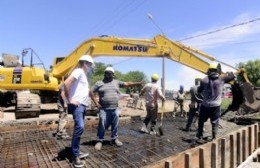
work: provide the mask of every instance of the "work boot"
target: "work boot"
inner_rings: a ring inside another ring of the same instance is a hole
[[[182,128],[181,130],[186,132],[190,132],[192,130],[188,127],[184,127],[186,128]]]
[[[120,147],[124,144],[122,142],[117,139],[113,140],[112,139],[112,144],[115,144],[116,146]]]
[[[144,133],[149,133],[149,132],[145,123],[144,123],[140,131]]]
[[[152,127],[150,133],[150,135],[157,135],[158,134],[155,129],[155,128]]]
[[[97,142],[95,146],[95,150],[101,150],[102,146],[102,142],[100,141],[98,142]]]
[[[173,118],[174,120],[176,116],[176,112],[173,112],[172,116]]]
[[[89,156],[89,153],[86,153],[80,152],[79,158],[82,159],[83,159]]]
[[[198,140],[197,138],[196,143],[201,144],[203,144],[207,142],[202,138],[204,137],[198,137]]]
[[[73,160],[73,166],[76,168],[81,168],[85,165],[84,164],[80,159],[79,157],[75,157]]]
[[[189,132],[192,130],[189,128],[183,128],[182,131]]]
[[[218,128],[219,127],[213,127],[212,130],[212,140],[216,139],[217,138]]]
[[[63,139],[68,139],[69,137],[69,135],[65,132],[58,132],[56,135],[56,137],[58,140]]]

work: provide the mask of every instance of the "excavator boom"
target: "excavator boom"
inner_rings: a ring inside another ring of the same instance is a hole
[[[80,57],[84,54],[88,54],[94,57],[99,56],[123,56],[147,57],[165,57],[169,59],[180,63],[186,66],[190,67],[203,73],[207,73],[208,63],[203,60],[187,49],[183,48],[179,43],[171,41],[163,36],[158,35],[152,39],[154,40],[138,39],[123,38],[113,37],[105,37],[93,38],[84,42],[71,53],[60,62],[54,66],[53,64],[53,69],[51,73],[54,77],[60,78],[73,69],[76,65]]]
[[[164,57],[176,62],[180,63],[191,68],[206,74],[208,69],[209,63],[204,60],[215,61],[225,65],[237,70],[237,74],[241,76],[243,80],[243,84],[235,85],[233,81],[232,87],[236,87],[233,94],[236,95],[233,100],[232,104],[235,109],[239,108],[242,103],[247,104],[248,107],[255,107],[251,110],[259,111],[260,107],[259,103],[255,98],[254,92],[250,82],[247,77],[246,73],[241,73],[241,71],[234,67],[224,62],[222,62],[211,56],[201,51],[188,46],[181,43],[172,41],[161,35],[156,35],[152,40],[142,39],[121,38],[105,36],[91,39],[84,42],[71,53],[60,62],[57,64],[53,65],[53,69],[51,73],[53,77],[59,78],[72,71],[76,65],[80,57],[85,54],[88,54],[94,57],[99,56],[124,56],[133,57],[131,56],[140,57]],[[253,94],[246,94],[251,93]]]

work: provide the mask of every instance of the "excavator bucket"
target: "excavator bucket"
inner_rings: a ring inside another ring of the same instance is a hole
[[[260,98],[259,100],[260,94],[260,89],[255,87],[253,88],[251,84],[249,83],[243,83],[240,87],[244,97],[244,102],[243,102],[238,110],[238,113],[241,114],[246,114],[260,112]]]
[[[260,88],[254,87],[251,83],[243,81],[239,81],[241,82],[236,82],[232,85],[232,89],[233,99],[231,106],[228,110],[237,111],[238,116],[239,115],[242,115],[247,114],[260,112]]]

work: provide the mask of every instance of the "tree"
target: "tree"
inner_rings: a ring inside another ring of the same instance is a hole
[[[245,63],[239,63],[238,66],[240,68],[245,68],[246,71],[249,79],[254,85],[259,87],[260,85],[260,61],[259,59],[255,59],[257,60],[251,61],[251,60]]]

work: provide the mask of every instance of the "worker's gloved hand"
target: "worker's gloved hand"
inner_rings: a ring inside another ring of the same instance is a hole
[[[235,77],[234,73],[232,72],[226,72],[226,75],[234,79]]]

